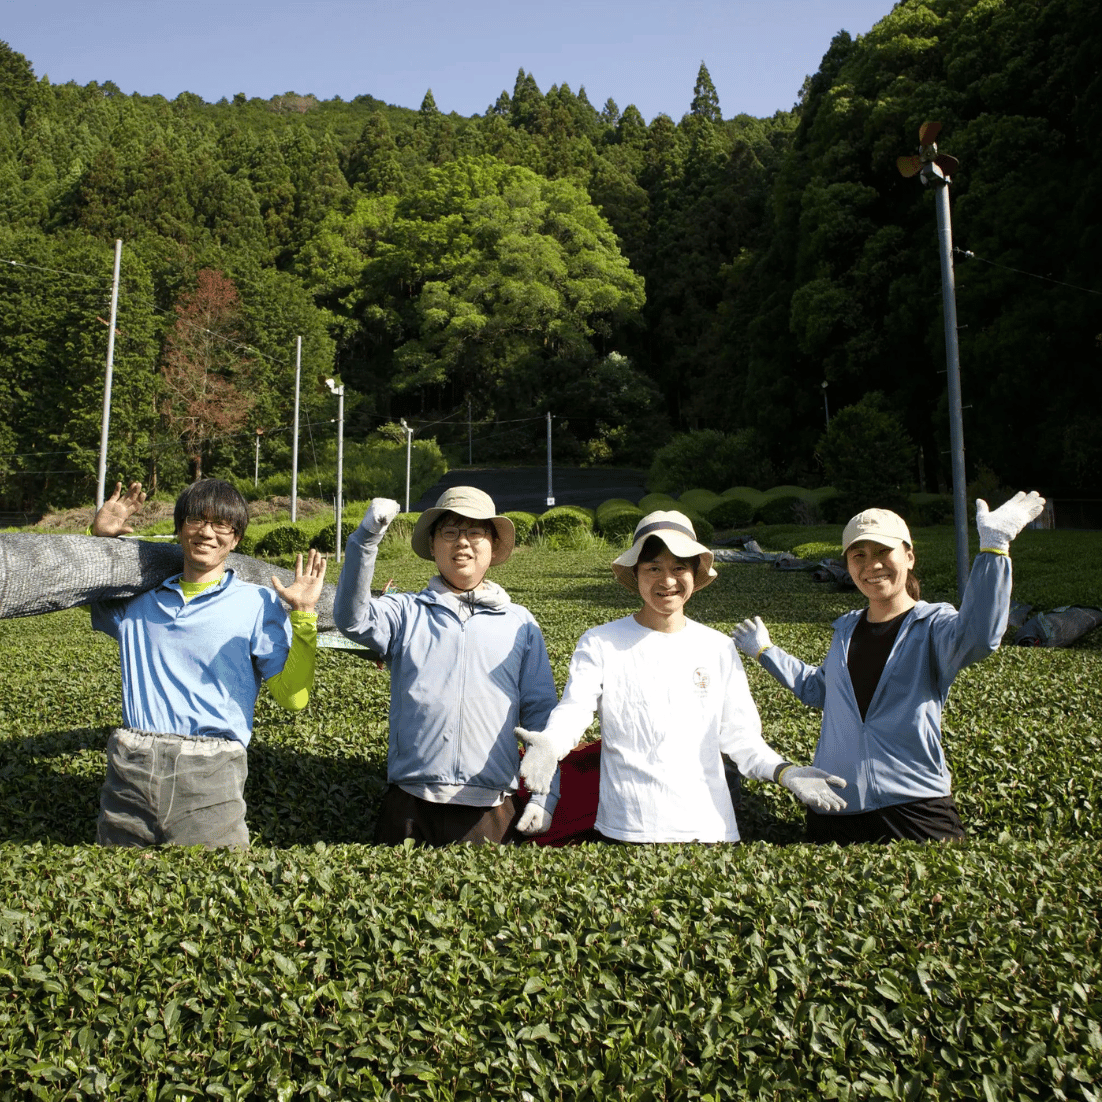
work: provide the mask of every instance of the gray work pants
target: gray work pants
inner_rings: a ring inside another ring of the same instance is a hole
[[[249,841],[243,793],[247,772],[246,748],[236,740],[151,733],[122,728],[113,730],[107,745],[107,776],[101,791],[96,841],[104,846],[142,846],[168,844],[248,848]]]

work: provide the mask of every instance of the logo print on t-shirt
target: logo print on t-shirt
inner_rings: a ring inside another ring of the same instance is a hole
[[[710,675],[707,669],[703,667],[698,667],[693,674],[693,679],[694,687],[701,693],[707,692],[710,682]]]

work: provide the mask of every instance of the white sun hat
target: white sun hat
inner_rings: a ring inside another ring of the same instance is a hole
[[[635,528],[632,546],[612,562],[612,570],[620,583],[634,592],[638,592],[638,583],[634,570],[645,541],[652,535],[658,537],[674,557],[685,560],[700,556],[699,564],[694,576],[694,590],[702,589],[713,581],[718,575],[712,565],[714,558],[712,551],[697,541],[695,530],[689,518],[680,512],[659,510],[648,514],[641,519]]]

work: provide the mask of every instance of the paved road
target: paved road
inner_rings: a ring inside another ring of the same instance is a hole
[[[499,512],[514,511],[528,511],[538,515],[547,509],[548,483],[546,466],[510,468],[484,468],[462,467],[450,471],[410,507],[414,512],[433,507],[445,488],[457,485],[472,485],[490,494]],[[620,497],[636,502],[646,494],[645,471],[616,468],[554,468],[552,474],[552,490],[556,505],[572,504],[593,508],[609,498]]]

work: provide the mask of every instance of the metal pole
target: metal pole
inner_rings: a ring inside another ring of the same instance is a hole
[[[254,488],[258,485],[259,457],[260,438],[261,432],[257,428],[256,433],[255,458],[254,467]]]
[[[104,502],[105,496],[106,466],[113,377],[113,363],[122,241],[116,238],[115,245],[113,276],[109,322],[109,330],[106,360],[105,384],[101,425],[101,438],[97,477],[96,508],[97,512]]]
[[[301,364],[301,347],[302,339],[300,335],[296,339],[296,359],[294,401],[294,413],[291,490],[290,501],[290,519],[293,524],[297,518],[298,447],[300,402]]]
[[[472,417],[472,410],[471,401],[469,398],[468,403],[468,465],[473,466],[473,440]]]
[[[336,531],[335,539],[336,551],[336,562],[341,562],[343,540],[342,535],[343,487],[343,427],[344,387],[342,384],[336,391],[338,398],[337,460],[336,483],[336,507],[335,511]]]
[[[551,427],[552,415],[547,411],[546,418],[546,439],[547,461],[547,494],[546,503],[548,507],[555,506],[555,499],[552,486],[552,452]]]
[[[406,478],[405,497],[405,511],[408,513],[410,509],[410,480],[411,458],[411,446],[413,431],[407,424],[405,420],[401,419],[400,424],[407,434]]]
[[[827,395],[828,382],[824,380],[821,385],[823,394],[826,429],[829,430],[829,409]]]
[[[962,403],[955,298],[955,277],[952,258],[952,242],[948,186],[949,180],[933,162],[922,167],[923,182],[934,186],[940,251],[943,299],[943,310],[948,378],[948,392],[954,509],[958,599],[962,599],[969,571],[968,534],[968,520],[966,494],[965,456],[963,436]]]

